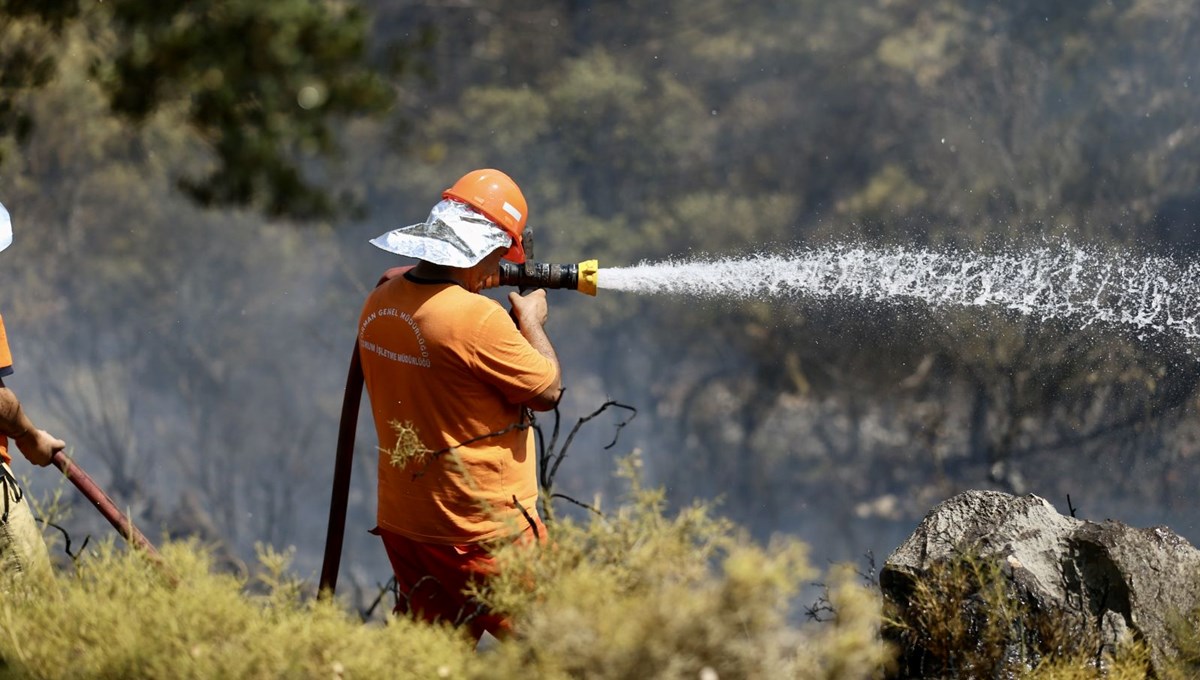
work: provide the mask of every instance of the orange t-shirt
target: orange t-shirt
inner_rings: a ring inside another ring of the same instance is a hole
[[[359,352],[380,446],[377,520],[380,527],[418,541],[456,545],[475,543],[522,530],[525,520],[513,497],[536,518],[537,484],[535,443],[530,428],[522,428],[523,404],[547,389],[555,380],[557,368],[522,336],[504,308],[489,298],[469,292],[452,282],[416,280],[404,275],[391,279],[375,289],[367,299],[359,324]],[[428,452],[450,451],[396,466],[390,454],[399,439],[395,424],[406,428]]]
[[[0,316],[0,377],[5,377],[13,373],[11,352],[8,344],[2,316]],[[4,436],[0,434],[0,459],[5,463],[11,463],[11,458],[8,452],[8,439]]]

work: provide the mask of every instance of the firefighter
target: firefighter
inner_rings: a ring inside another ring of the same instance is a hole
[[[544,290],[508,296],[511,311],[478,292],[495,281],[501,259],[524,263],[522,236],[527,220],[527,204],[517,184],[502,171],[487,169],[469,172],[445,191],[424,222],[391,231],[370,242],[387,251],[419,260],[417,264],[384,282],[369,295],[359,320],[358,349],[380,447],[376,535],[381,537],[398,582],[398,613],[460,625],[477,641],[485,630],[504,638],[512,624],[501,613],[489,611],[465,594],[467,587],[496,573],[492,547],[511,541],[537,545],[547,534],[537,512],[538,489],[534,440],[525,411],[554,409],[562,390],[558,358],[545,330],[548,308]]]
[[[4,383],[4,379],[13,373],[13,363],[2,316],[0,316],[0,572],[6,578],[31,573],[50,574],[50,566],[46,548],[24,494],[12,472],[9,442],[13,442],[27,460],[38,467],[50,465],[52,456],[66,447],[63,441],[36,427],[25,412],[16,394]],[[9,212],[0,204],[0,252],[13,243]]]

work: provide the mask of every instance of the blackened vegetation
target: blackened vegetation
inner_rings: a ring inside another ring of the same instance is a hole
[[[72,551],[72,539],[68,531],[58,523],[49,521],[45,521],[46,525],[55,529],[61,533],[64,539],[64,551],[73,563],[77,563],[89,543],[91,536],[90,534],[86,535],[77,550]]]
[[[803,611],[807,620],[823,623],[834,620],[838,613],[837,609],[832,600],[828,584],[821,582],[813,583],[822,590],[812,604],[804,606]],[[868,587],[875,591],[879,590],[879,576],[874,551],[868,551],[863,555],[866,565],[865,570],[858,570],[857,574]]]
[[[550,503],[554,498],[559,498],[599,514],[597,509],[569,496],[553,491],[554,480],[576,437],[583,425],[611,409],[617,409],[628,413],[628,418],[616,422],[612,440],[602,448],[609,451],[616,445],[622,429],[636,417],[638,409],[611,399],[606,401],[597,409],[587,416],[579,418],[560,447],[558,443],[562,419],[558,406],[554,410],[554,423],[548,442],[540,426],[533,421],[537,436],[538,454],[539,484],[543,490],[541,504],[544,516],[549,520],[553,515]]]

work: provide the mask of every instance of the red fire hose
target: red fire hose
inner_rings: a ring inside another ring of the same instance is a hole
[[[60,450],[53,455],[51,461],[76,487],[132,546],[142,550],[156,559],[158,554],[155,548],[122,512],[117,507],[114,503],[86,472]]]
[[[345,389],[336,448],[333,482],[323,563],[319,584],[319,591],[322,596],[332,596],[336,588],[344,535],[358,415],[364,381],[356,340],[350,363]]]
[[[350,362],[345,388],[335,455],[335,461],[325,548],[318,592],[323,596],[332,596],[336,588],[342,551],[353,460],[353,451],[364,380],[358,350],[358,344],[356,338]],[[377,286],[401,274],[411,267],[398,267],[387,270],[379,280]]]

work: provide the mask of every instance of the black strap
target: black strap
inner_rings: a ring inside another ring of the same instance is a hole
[[[403,278],[413,283],[421,285],[439,285],[443,284],[460,285],[457,281],[451,279],[429,278],[420,277],[414,274],[410,270],[403,273]]]
[[[12,503],[19,503],[23,497],[23,491],[14,476],[6,465],[0,465],[0,492],[3,496],[3,511],[0,515],[0,524],[7,523]],[[10,502],[10,490],[12,500]]]

